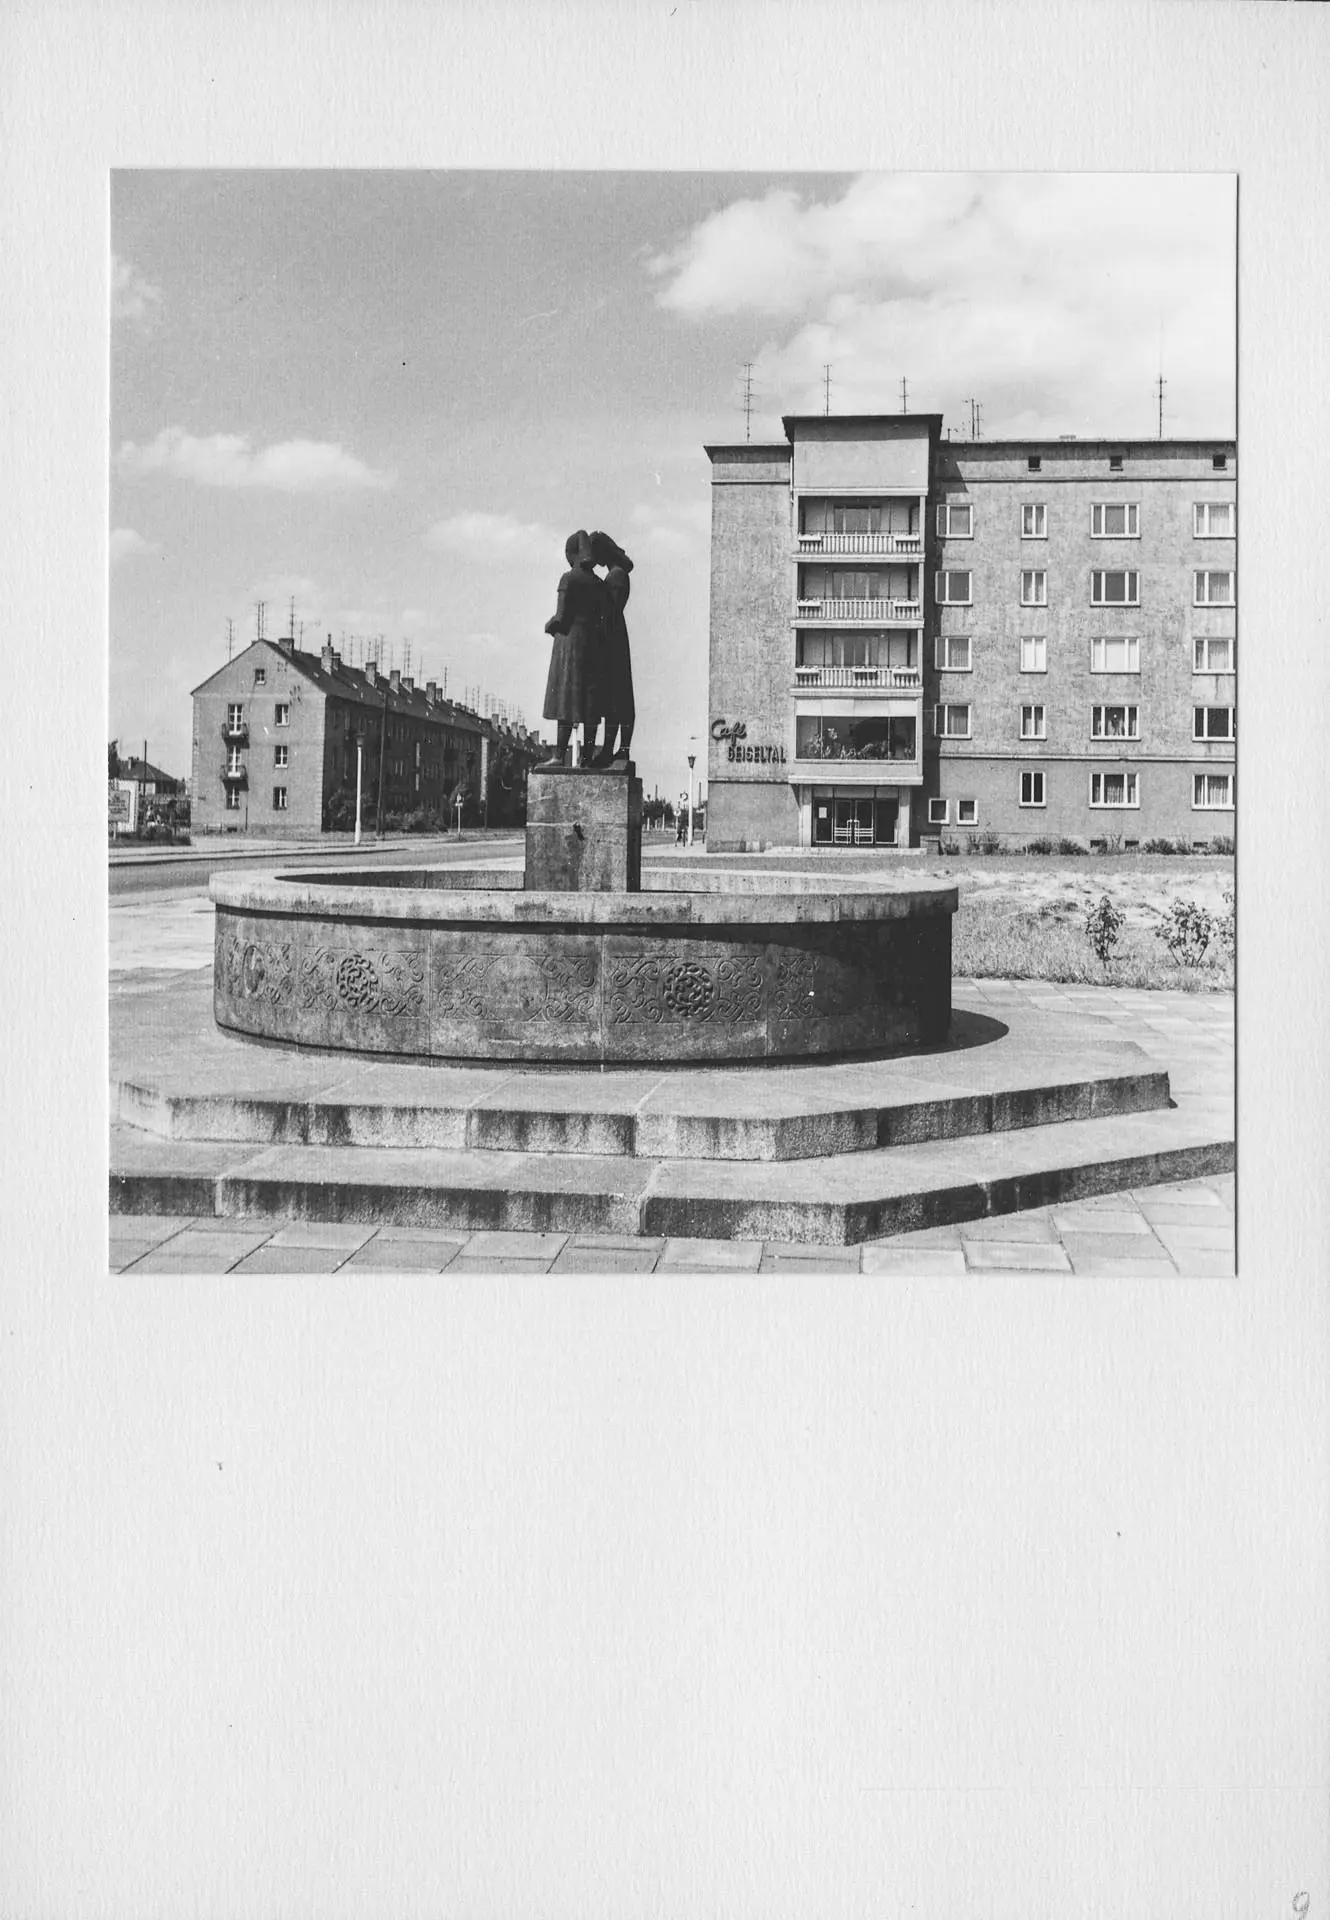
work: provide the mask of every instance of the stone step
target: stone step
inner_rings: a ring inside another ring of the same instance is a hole
[[[384,1090],[380,1098],[352,1096],[349,1088],[303,1097],[277,1097],[265,1092],[173,1092],[136,1077],[112,1082],[112,1118],[164,1139],[295,1145],[781,1162],[1162,1108],[1169,1102],[1169,1079],[1130,1047],[1094,1056],[988,1059],[976,1054],[786,1070],[759,1081],[741,1074],[695,1072],[663,1081],[658,1075],[449,1075],[445,1069],[426,1076],[436,1084]]]
[[[1227,1171],[1235,1164],[1231,1122],[1201,1111],[1163,1110],[1057,1122],[956,1139],[933,1140],[781,1163],[461,1149],[296,1145],[164,1140],[121,1123],[112,1129],[110,1207],[114,1214],[194,1213],[230,1217],[355,1221],[469,1230],[485,1228],[845,1244],[1138,1186]]]

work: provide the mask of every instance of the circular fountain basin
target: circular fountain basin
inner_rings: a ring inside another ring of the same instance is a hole
[[[951,1015],[951,928],[958,892],[948,885],[853,881],[840,889],[818,874],[656,872],[639,893],[526,891],[521,873],[441,868],[324,875],[295,872],[213,878],[210,891],[216,907],[214,1009],[220,1026],[265,1040],[395,1058],[626,1065],[828,1058],[934,1044],[945,1038]]]

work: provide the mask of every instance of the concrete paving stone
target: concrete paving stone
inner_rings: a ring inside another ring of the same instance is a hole
[[[268,1245],[275,1247],[339,1250],[349,1254],[364,1245],[377,1230],[372,1226],[359,1223],[336,1223],[300,1220],[281,1227],[269,1237]]]
[[[1089,1277],[1122,1278],[1171,1278],[1176,1276],[1177,1269],[1168,1257],[1136,1260],[1126,1258],[1071,1254],[1073,1273]]]
[[[436,1235],[429,1238],[403,1239],[395,1237],[377,1236],[349,1255],[340,1271],[344,1273],[355,1271],[394,1273],[440,1273],[449,1267],[465,1243],[460,1240],[445,1240]]]
[[[1179,1249],[1171,1255],[1176,1272],[1182,1277],[1206,1279],[1231,1278],[1235,1272],[1235,1260],[1232,1253],[1219,1250]]]
[[[756,1272],[760,1265],[764,1243],[756,1240],[735,1240],[731,1241],[697,1238],[673,1238],[665,1240],[657,1271],[706,1272],[744,1271]]]
[[[603,1273],[628,1275],[654,1272],[660,1257],[660,1248],[650,1247],[646,1251],[632,1252],[621,1249],[613,1251],[598,1250],[570,1245],[558,1256],[549,1270],[553,1275]]]
[[[958,1250],[962,1247],[962,1224],[948,1224],[932,1227],[912,1230],[877,1241],[866,1242],[865,1246],[879,1246],[892,1249],[927,1250]]]
[[[1234,1245],[1234,1230],[1231,1220],[1222,1224],[1193,1226],[1160,1223],[1156,1229],[1159,1240],[1171,1253],[1175,1250],[1232,1250]]]
[[[781,1243],[765,1243],[758,1271],[765,1273],[797,1271],[812,1274],[820,1272],[858,1272],[860,1268],[860,1247],[798,1245]]]
[[[964,1246],[973,1242],[998,1240],[1033,1244],[1055,1244],[1058,1237],[1048,1213],[1040,1208],[997,1215],[990,1215],[978,1220],[960,1223],[960,1236]]]
[[[177,1274],[183,1277],[217,1275],[229,1272],[238,1262],[246,1257],[246,1248],[226,1239],[215,1241],[211,1248],[182,1248],[175,1242],[150,1251],[122,1271],[133,1273]]]
[[[1232,1218],[1231,1211],[1223,1206],[1222,1200],[1215,1204],[1216,1197],[1209,1196],[1196,1202],[1176,1200],[1152,1202],[1146,1189],[1140,1195],[1141,1217],[1152,1227],[1159,1225],[1187,1226],[1229,1224]]]
[[[1166,1182],[1132,1188],[1132,1196],[1139,1206],[1146,1202],[1209,1206],[1215,1203],[1208,1197],[1212,1192],[1211,1177],[1199,1177],[1191,1180]]]
[[[1053,1224],[1059,1234],[1086,1232],[1149,1236],[1150,1228],[1142,1213],[1133,1208],[1119,1208],[1099,1207],[1075,1203],[1066,1207],[1055,1207],[1052,1216]]]
[[[270,1238],[271,1226],[267,1222],[252,1223],[233,1219],[226,1230],[217,1230],[210,1221],[207,1226],[184,1229],[172,1236],[159,1250],[177,1257],[210,1261],[239,1258],[265,1243]]]
[[[659,1254],[665,1246],[664,1237],[631,1236],[592,1234],[573,1234],[563,1252],[570,1253],[582,1251],[607,1254],[618,1252],[641,1254],[648,1252]]]
[[[965,1255],[961,1247],[897,1247],[890,1243],[865,1244],[862,1254],[861,1272],[865,1274],[894,1275],[904,1278],[957,1275],[966,1273]]]
[[[348,1255],[341,1249],[289,1246],[274,1248],[266,1245],[240,1260],[230,1271],[239,1274],[308,1274],[331,1275],[342,1267]]]
[[[565,1232],[529,1232],[506,1230],[482,1230],[471,1235],[463,1249],[467,1259],[520,1259],[552,1261],[561,1252],[569,1237]]]
[[[972,1271],[994,1270],[1071,1272],[1070,1259],[1063,1247],[1056,1244],[1013,1243],[991,1240],[986,1242],[966,1241],[964,1252],[967,1268]]]
[[[1061,1242],[1073,1260],[1079,1256],[1151,1260],[1165,1258],[1165,1251],[1160,1241],[1150,1231],[1140,1232],[1085,1231],[1069,1229],[1061,1234]]]
[[[512,1275],[549,1273],[553,1264],[553,1259],[506,1256],[477,1256],[463,1250],[446,1270],[448,1275],[505,1274]]]

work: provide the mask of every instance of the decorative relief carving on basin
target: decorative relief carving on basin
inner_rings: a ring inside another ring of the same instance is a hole
[[[756,887],[757,876],[724,876],[724,887],[661,887],[631,894],[546,894],[482,887],[463,874],[456,888],[433,873],[395,877],[391,889],[301,875],[216,878],[215,1010],[219,1024],[272,1041],[425,1058],[610,1064],[799,1059],[905,1048],[943,1039],[950,1018],[950,926],[956,890],[939,885],[858,887],[848,894],[782,874],[779,894]]]

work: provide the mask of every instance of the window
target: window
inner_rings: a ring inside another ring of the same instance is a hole
[[[1043,771],[1027,770],[1020,774],[1020,806],[1025,807],[1042,807],[1046,805],[1045,792],[1045,776]]]
[[[957,799],[957,825],[977,825],[977,801],[973,799]]]
[[[1025,739],[1041,740],[1046,738],[1046,711],[1043,704],[1022,705],[1020,711],[1020,738]]]
[[[1138,776],[1132,772],[1111,773],[1095,773],[1091,775],[1090,807],[1139,807]]]
[[[1234,602],[1234,576],[1232,571],[1197,570],[1194,574],[1194,604],[1199,606],[1210,605],[1232,606]]]
[[[940,537],[971,538],[973,533],[973,507],[969,501],[947,501],[937,508],[937,531]]]
[[[1212,457],[1212,466],[1214,471],[1225,471],[1227,467],[1227,456],[1224,454],[1217,454]]]
[[[225,809],[231,811],[240,810],[240,790],[236,787],[230,787],[226,790],[225,799]]]
[[[1194,640],[1194,672],[1235,672],[1235,642],[1231,636],[1196,636]]]
[[[1193,709],[1193,739],[1198,740],[1232,741],[1235,737],[1235,709],[1231,706],[1198,706]]]
[[[1134,705],[1105,705],[1092,707],[1092,719],[1091,734],[1093,739],[1135,739],[1139,737],[1139,708]]]
[[[1025,673],[1043,673],[1047,671],[1047,641],[1045,636],[1023,636],[1020,641],[1020,672]]]
[[[967,571],[944,571],[936,574],[936,599],[941,604],[971,604],[971,573]]]
[[[267,676],[265,667],[260,666],[255,668],[254,673],[254,684],[257,686],[262,686],[266,684]]]
[[[1116,672],[1139,673],[1139,639],[1134,637],[1107,636],[1091,638],[1091,671],[1095,673],[1109,673]]]
[[[1139,537],[1139,506],[1135,503],[1100,503],[1091,505],[1091,533],[1094,538]]]
[[[1027,470],[1032,473],[1037,473],[1041,471],[1041,457],[1033,455],[1027,458]]]
[[[289,703],[276,703],[275,708],[275,725],[280,726],[285,726],[289,724]]]
[[[1021,537],[1027,539],[1047,537],[1047,509],[1045,504],[1030,503],[1022,505]]]
[[[244,772],[244,763],[240,748],[234,745],[229,748],[226,768],[227,774],[234,775]]]
[[[1047,603],[1047,576],[1045,570],[1023,570],[1021,574],[1020,599],[1022,606],[1041,606]]]
[[[1233,774],[1205,772],[1193,775],[1193,809],[1233,810],[1234,806],[1235,778]]]
[[[1091,574],[1091,605],[1135,605],[1139,603],[1139,574],[1134,571],[1095,571]]]
[[[796,720],[795,755],[800,760],[916,761],[916,722],[913,716],[861,715],[846,713],[838,715],[797,714]]]
[[[274,766],[285,768],[289,763],[289,749],[284,743],[274,746]]]
[[[935,733],[938,737],[969,738],[971,734],[971,709],[969,704],[939,704],[935,709]]]
[[[1124,463],[1124,457],[1120,454],[1116,454],[1109,457],[1109,469],[1113,472],[1119,472],[1123,471]]]
[[[273,786],[273,810],[282,811],[287,810],[287,788],[283,786]]]
[[[1233,537],[1235,530],[1235,505],[1231,502],[1195,502],[1194,507],[1194,536],[1200,538]]]
[[[230,703],[227,708],[227,719],[226,723],[228,732],[240,732],[244,726],[244,716],[243,705],[236,703]]]
[[[949,819],[949,802],[944,798],[930,798],[928,802],[928,818],[929,824],[947,824]]]
[[[967,672],[971,671],[971,643],[969,637],[939,635],[935,644],[935,665],[939,670]]]

